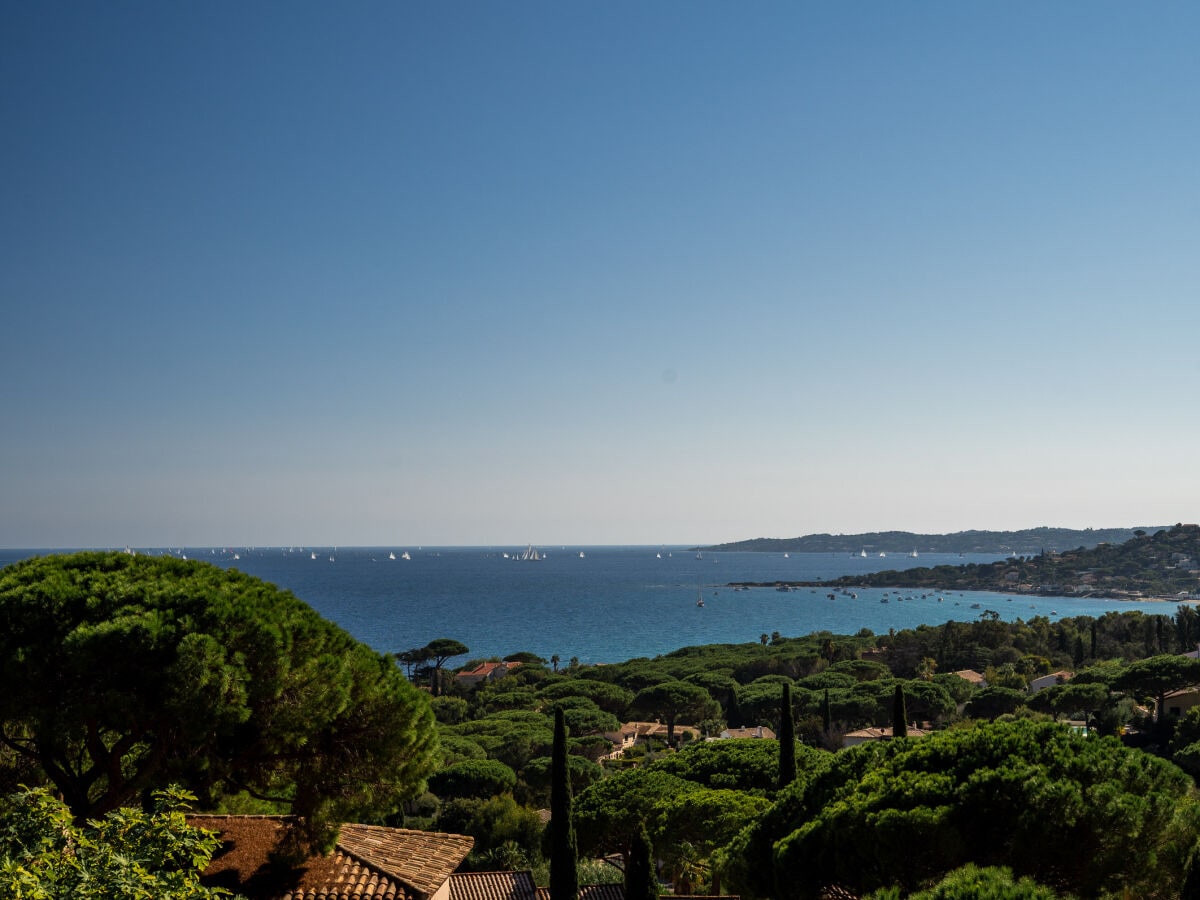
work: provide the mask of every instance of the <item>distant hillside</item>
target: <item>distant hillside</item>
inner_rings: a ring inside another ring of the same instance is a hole
[[[1152,534],[1169,526],[1155,526],[1138,528],[1075,529],[1042,527],[1013,531],[970,530],[951,534],[920,534],[903,531],[892,531],[845,535],[815,534],[793,538],[760,538],[694,549],[717,551],[794,552],[822,552],[857,553],[864,549],[870,554],[924,552],[1037,554],[1042,552],[1094,547],[1103,543],[1122,543],[1133,538],[1139,529]]]
[[[937,566],[845,577],[825,584],[844,585],[929,588],[939,590],[993,590],[1011,593],[1064,594],[1122,597],[1151,596],[1165,597],[1200,593],[1200,525],[1179,525],[1150,534],[1142,530],[1126,542],[1058,552],[1047,552],[1033,556],[1016,556],[985,565]]]

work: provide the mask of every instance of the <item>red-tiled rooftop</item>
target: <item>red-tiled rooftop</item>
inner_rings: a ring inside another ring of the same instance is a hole
[[[438,890],[467,855],[475,842],[468,836],[353,824],[343,825],[334,851],[329,856],[312,856],[291,869],[279,865],[271,858],[280,846],[293,820],[275,816],[188,816],[190,824],[218,832],[224,842],[202,877],[205,884],[234,890],[252,900],[424,900]]]
[[[449,877],[449,900],[536,900],[538,891],[530,871],[511,871],[456,873]]]

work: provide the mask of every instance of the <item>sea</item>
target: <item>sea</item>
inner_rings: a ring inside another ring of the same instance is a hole
[[[500,657],[521,651],[589,664],[658,656],[689,645],[755,642],[763,635],[799,636],[821,631],[852,635],[866,628],[877,634],[953,620],[967,622],[995,612],[1005,622],[1042,616],[1052,619],[1133,610],[1173,616],[1176,604],[1072,597],[1037,597],[987,592],[943,592],[908,589],[860,588],[847,592],[817,587],[781,591],[771,586],[736,591],[731,584],[745,582],[816,581],[889,569],[993,562],[999,554],[940,554],[863,556],[832,553],[701,552],[681,546],[556,546],[545,547],[262,547],[130,548],[139,554],[184,556],[255,576],[287,590],[376,650],[397,653],[448,636],[470,647],[469,658]],[[69,551],[0,550],[0,567],[33,556]],[[538,560],[522,559],[535,549]]]

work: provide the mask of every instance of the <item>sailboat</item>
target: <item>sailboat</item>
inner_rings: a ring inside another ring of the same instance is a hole
[[[406,560],[411,560],[411,557],[408,551],[404,551],[401,555],[401,559]]]
[[[705,606],[705,603],[702,594],[702,589],[700,584],[698,583],[696,606],[701,608]]]
[[[866,558],[867,557],[867,553],[864,547],[860,552],[859,556],[862,558]]]
[[[395,560],[396,558],[394,551],[390,552],[388,558],[391,560]]]
[[[528,545],[526,551],[518,558],[524,561],[539,561],[543,558],[538,551],[530,545]]]
[[[919,555],[917,550],[914,547],[914,549],[909,555],[910,558],[918,558]]]

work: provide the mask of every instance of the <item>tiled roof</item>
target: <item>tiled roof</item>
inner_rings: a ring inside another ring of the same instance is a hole
[[[227,888],[254,900],[422,900],[437,891],[473,847],[473,837],[353,824],[343,824],[334,851],[328,856],[314,856],[285,871],[273,863],[273,857],[293,820],[283,816],[188,816],[190,824],[219,832],[224,844],[205,871],[202,880],[207,885]]]
[[[720,737],[731,739],[741,739],[758,738],[775,739],[776,736],[772,729],[764,726],[756,726],[752,727],[732,728],[722,732]]]
[[[892,737],[892,729],[889,725],[882,727],[869,727],[846,733],[844,738],[859,738],[869,740],[888,739]],[[921,737],[926,736],[931,732],[909,724],[907,731],[908,737]]]
[[[537,889],[530,871],[519,871],[458,873],[450,876],[449,882],[450,900],[537,900]]]
[[[617,883],[610,884],[580,885],[579,892],[579,900],[625,900],[624,885]],[[550,888],[538,887],[538,900],[550,900]]]
[[[429,895],[436,891],[465,858],[473,847],[474,839],[469,836],[356,824],[342,825],[338,841],[338,848],[344,850],[397,879],[417,889],[421,894]]]

